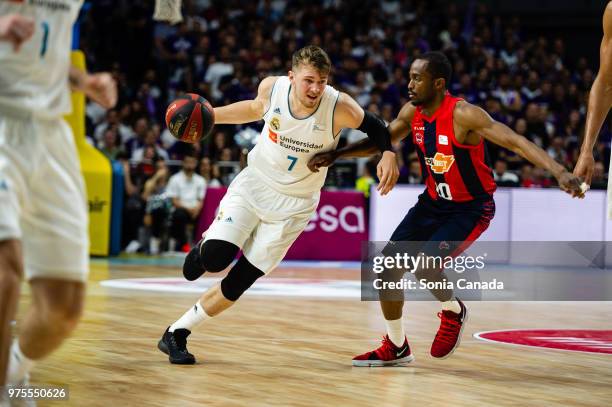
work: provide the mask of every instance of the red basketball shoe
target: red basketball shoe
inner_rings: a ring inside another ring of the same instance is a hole
[[[397,347],[386,334],[382,340],[382,345],[377,349],[355,357],[352,361],[352,366],[364,367],[397,366],[407,364],[415,359],[411,352],[407,339],[406,338],[402,347]]]
[[[431,347],[430,353],[434,357],[443,359],[451,355],[459,345],[461,335],[467,319],[467,309],[463,303],[457,298],[455,298],[461,308],[461,312],[458,314],[449,310],[443,310],[437,314],[441,321],[440,326]]]

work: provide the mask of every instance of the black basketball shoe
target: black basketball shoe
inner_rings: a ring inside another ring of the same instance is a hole
[[[191,364],[195,364],[195,357],[186,349],[187,338],[191,333],[191,331],[184,329],[177,329],[173,332],[169,332],[169,326],[158,343],[158,349],[168,355],[170,363],[175,364],[182,364],[186,365]]]
[[[201,248],[204,241],[203,238],[193,247],[187,255],[184,262],[183,267],[183,274],[185,278],[189,281],[193,281],[197,279],[203,275],[206,271],[202,265],[201,260]]]

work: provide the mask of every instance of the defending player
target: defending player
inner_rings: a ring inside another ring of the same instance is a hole
[[[106,108],[114,107],[117,97],[116,86],[111,76],[105,73],[89,75],[70,66],[72,28],[82,2],[65,0],[52,2],[0,2],[0,398],[3,385],[23,384],[33,364],[55,350],[73,330],[80,318],[88,270],[88,220],[84,185],[75,143],[71,129],[61,117],[71,111],[70,87],[81,91]],[[10,347],[11,334],[10,321],[15,317],[23,271],[31,287],[32,304],[20,326],[20,334]]]
[[[389,126],[393,141],[400,141],[411,132],[426,183],[426,190],[393,233],[390,245],[384,250],[392,250],[393,242],[406,241],[428,242],[421,247],[423,254],[437,256],[457,255],[457,247],[450,244],[441,246],[440,242],[472,242],[486,230],[495,212],[493,193],[496,187],[490,166],[487,162],[484,139],[510,149],[536,165],[552,172],[563,190],[575,196],[581,196],[580,181],[549,157],[547,153],[503,124],[495,121],[483,110],[449,94],[447,90],[451,75],[451,65],[445,55],[439,52],[429,52],[413,62],[410,71],[409,93],[411,101],[403,106],[397,117]],[[387,327],[387,333],[380,348],[353,358],[353,366],[382,366],[404,364],[413,360],[401,321],[403,301],[389,301],[381,299],[381,305]],[[436,290],[431,292],[441,303],[440,326],[431,348],[431,355],[438,358],[448,357],[457,346],[467,315],[467,309],[459,299],[453,298],[453,290]],[[317,155],[309,163],[309,168],[315,172],[330,165],[338,158],[364,156],[376,153],[370,142],[365,140],[332,152]],[[441,269],[418,269],[415,274],[416,278],[439,282],[445,277]],[[460,246],[465,249],[468,243]]]
[[[383,196],[395,185],[399,174],[388,131],[383,121],[369,112],[365,112],[351,97],[327,85],[331,63],[326,53],[319,47],[307,46],[295,52],[292,59],[292,69],[287,76],[264,78],[260,84],[256,98],[215,109],[215,123],[246,123],[263,119],[265,123],[258,142],[248,156],[248,166],[236,177],[220,204],[218,216],[205,234],[204,240],[188,254],[182,271],[188,280],[197,280],[205,271],[218,272],[228,267],[241,248],[244,253],[221,282],[203,294],[199,301],[166,330],[158,345],[159,349],[168,354],[171,364],[195,364],[195,358],[186,349],[186,339],[194,327],[205,319],[215,316],[229,307],[259,278],[273,270],[282,259],[293,242],[305,228],[317,207],[326,172],[312,173],[307,166],[308,161],[317,153],[336,149],[339,131],[343,128],[358,128],[364,131],[383,154],[377,170],[382,182],[378,188]]]
[[[574,170],[574,174],[584,178],[585,182],[590,185],[594,168],[594,163],[593,150],[595,143],[603,122],[612,106],[612,2],[608,2],[603,17],[603,36],[600,48],[600,68],[590,92],[589,97],[584,139],[578,161]],[[608,192],[608,217],[612,220],[612,177],[609,177]]]

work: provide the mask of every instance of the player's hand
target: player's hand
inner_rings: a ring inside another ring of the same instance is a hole
[[[578,160],[573,172],[574,175],[583,178],[586,184],[590,185],[592,181],[592,177],[594,170],[594,165],[595,161],[592,152],[581,152],[579,156]]]
[[[335,161],[337,159],[337,155],[335,151],[331,151],[329,152],[325,152],[316,154],[315,156],[311,158],[307,164],[308,168],[313,172],[319,172],[319,167],[328,167],[332,165]]]
[[[0,16],[0,40],[12,42],[14,51],[18,52],[22,44],[26,41],[31,38],[34,32],[35,26],[34,20],[32,18],[23,16],[18,14],[8,14],[10,15]]]
[[[105,73],[88,74],[83,85],[83,92],[91,99],[105,108],[109,109],[115,106],[117,102],[117,85],[111,74],[104,72]]]
[[[399,169],[397,163],[395,153],[391,151],[385,151],[377,166],[377,175],[380,181],[377,189],[381,195],[386,195],[395,185],[399,177]]]
[[[582,181],[582,179],[566,171],[564,171],[557,179],[560,188],[569,194],[574,197],[584,198],[586,190],[588,189],[588,185]]]

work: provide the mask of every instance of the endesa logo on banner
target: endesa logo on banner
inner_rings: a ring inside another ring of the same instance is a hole
[[[325,204],[318,207],[310,222],[304,232],[311,232],[319,229],[324,232],[330,233],[335,232],[340,228],[343,231],[349,233],[363,233],[366,231],[365,210],[364,206],[360,206],[348,205],[340,208],[330,204]]]

